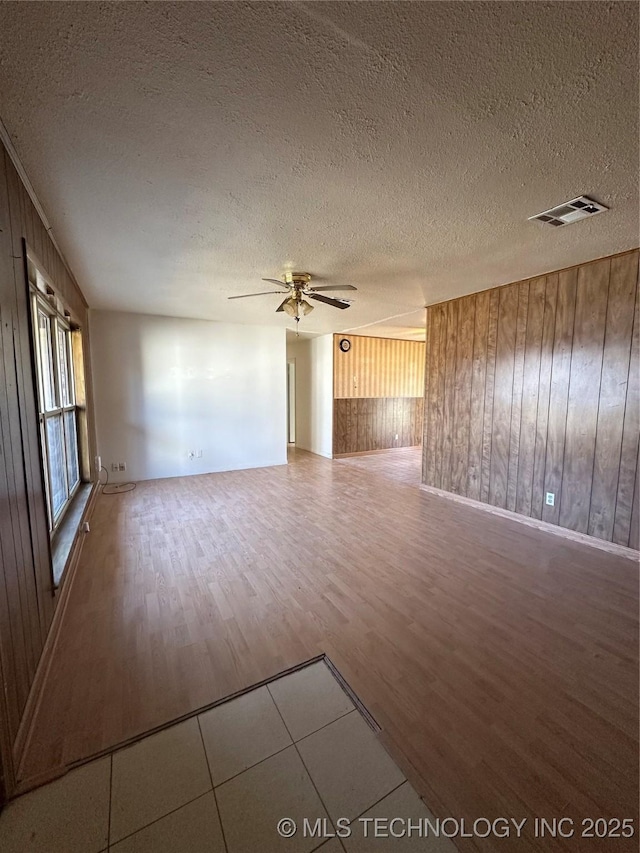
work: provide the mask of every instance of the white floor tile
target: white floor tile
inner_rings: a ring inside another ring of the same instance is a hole
[[[295,748],[291,746],[216,788],[216,792],[223,829],[229,853],[305,853],[319,846],[322,838],[304,834],[304,818],[314,825],[317,819],[327,818],[326,813]],[[292,818],[298,827],[294,836],[286,838],[279,835],[277,829],[278,822],[284,818]]]
[[[417,832],[413,827],[409,833],[408,820],[412,821],[414,826],[423,818],[430,818],[433,823],[434,818],[407,781],[363,815],[364,819],[377,818],[380,822],[376,825],[356,820],[351,823],[352,835],[342,840],[347,853],[408,853],[422,851],[426,853],[456,853],[456,849],[451,840],[445,837],[425,837],[424,832]],[[403,822],[387,823],[394,818],[401,818]]]
[[[112,799],[111,804],[111,840],[112,844],[212,789],[204,750],[197,720],[193,718],[149,737],[113,755]]]
[[[110,853],[226,853],[213,791],[212,791],[175,811],[110,847]]]
[[[214,785],[218,785],[291,744],[291,739],[267,688],[262,687],[205,712],[199,718],[201,728]]]
[[[332,818],[344,817],[355,818],[404,781],[403,774],[380,744],[374,734],[356,710],[302,740],[297,745],[304,762]]]
[[[269,689],[294,740],[298,740],[354,710],[354,705],[336,680],[324,662],[319,662],[270,683]]]
[[[89,853],[97,853],[106,847],[108,826],[110,773],[111,759],[107,757],[92,762],[68,773],[59,779],[21,797],[7,805],[0,815],[0,850],[4,853]]]

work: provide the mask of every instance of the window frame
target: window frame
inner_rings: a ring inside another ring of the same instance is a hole
[[[29,292],[37,392],[39,434],[42,453],[43,470],[49,532],[50,536],[54,535],[82,482],[79,437],[78,410],[72,340],[73,327],[70,318],[60,305],[50,285],[33,258],[29,255]],[[56,510],[54,503],[52,470],[50,464],[51,452],[49,438],[48,421],[58,418],[60,423],[62,465],[65,499]],[[40,319],[41,314],[48,318],[47,346],[51,360],[53,406],[49,408],[44,404],[46,400]],[[75,426],[75,464],[76,480],[70,484],[70,463],[67,436],[67,414],[72,412]],[[63,385],[61,378],[63,365],[66,372],[67,394],[63,400]],[[60,337],[62,332],[62,348]]]

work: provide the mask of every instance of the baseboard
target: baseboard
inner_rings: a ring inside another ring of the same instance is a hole
[[[318,457],[328,459],[333,459],[332,455],[327,453],[314,451],[307,448],[299,444],[296,444],[288,446],[293,450],[297,449],[311,454]]]
[[[334,454],[333,458],[336,459],[346,458],[360,456],[364,456],[390,452],[391,451],[399,451],[420,448],[422,445],[412,445],[410,446],[405,446],[386,448],[364,451],[358,451],[338,454]]]
[[[487,504],[477,500],[420,483],[420,489],[425,492],[517,522],[523,525],[547,532],[568,540],[585,544],[603,551],[637,561],[640,559],[640,553],[634,549],[604,540],[541,520],[522,515],[507,509]]]
[[[20,790],[24,757],[32,736],[33,724],[40,707],[43,687],[49,673],[54,652],[58,641],[60,629],[69,598],[85,537],[84,533],[79,533],[74,540],[61,584],[56,593],[57,603],[50,626],[29,693],[13,748],[14,764],[16,771],[16,790]],[[99,483],[94,483],[82,516],[79,526],[80,531],[83,523],[91,517],[100,488]],[[14,796],[16,792],[7,791],[7,797]]]

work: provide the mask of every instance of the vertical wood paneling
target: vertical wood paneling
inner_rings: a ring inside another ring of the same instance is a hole
[[[444,304],[436,307],[432,310],[439,316],[440,338],[440,345],[437,351],[437,359],[435,367],[436,379],[430,405],[434,408],[436,421],[435,428],[435,469],[434,484],[441,488],[442,478],[442,464],[443,456],[442,452],[443,436],[446,365],[447,329],[447,317]]]
[[[37,597],[40,633],[39,644],[41,649],[52,617],[54,604],[51,587],[50,558],[48,543],[48,521],[43,490],[39,427],[38,420],[30,415],[37,407],[33,378],[30,332],[31,319],[24,274],[22,235],[20,225],[28,207],[34,213],[33,206],[20,181],[16,171],[6,157],[8,198],[11,223],[13,266],[15,295],[15,311],[18,355],[16,364],[21,374],[20,378],[22,404],[19,409],[20,413],[23,449],[23,463],[25,467],[29,508],[29,520],[35,576],[34,581],[38,592]]]
[[[637,535],[637,530],[632,531],[632,511],[638,463],[637,440],[640,429],[640,283],[638,279],[638,254],[631,255],[636,282],[636,290],[631,351],[624,418],[613,536],[613,541],[623,545],[629,543],[631,535]],[[615,258],[612,262],[613,269]]]
[[[33,375],[30,310],[23,254],[23,240],[54,283],[58,295],[69,309],[73,320],[84,329],[86,358],[88,364],[87,306],[74,280],[57,253],[8,155],[0,146],[0,458],[0,569],[0,669],[2,676],[0,707],[0,772],[7,794],[12,793],[16,781],[13,774],[17,732],[54,611],[48,530],[39,441],[39,432]],[[89,459],[95,455],[91,384],[88,380],[85,389],[85,409],[89,438]]]
[[[19,720],[25,704],[41,647],[41,639],[30,538],[29,519],[21,432],[19,354],[16,350],[18,335],[18,296],[13,273],[10,211],[6,164],[3,156],[0,160],[0,246],[2,255],[0,266],[0,354],[2,381],[0,388],[0,458],[4,475],[0,488],[1,513],[3,517],[1,551],[2,558],[0,582],[5,583],[6,609],[0,613],[0,620],[9,625],[8,645],[3,644],[3,655],[7,661],[7,673],[13,677],[15,707],[9,709],[12,740],[16,733],[14,726]]]
[[[482,472],[480,501],[489,502],[491,465],[491,456],[493,429],[493,414],[495,394],[495,378],[497,333],[499,310],[499,299],[500,293],[497,289],[490,292],[488,327],[487,334],[487,359],[483,423]]]
[[[565,445],[560,512],[560,525],[584,533],[588,532],[590,500],[592,488],[596,433],[609,283],[610,259],[579,267],[574,326],[574,334],[567,413],[567,435],[571,438]]]
[[[636,471],[633,502],[632,507],[629,539],[628,543],[630,547],[640,550],[640,445],[636,457]]]
[[[592,535],[608,540],[612,540],[617,496],[625,409],[630,366],[630,355],[633,325],[633,312],[628,309],[635,304],[637,270],[634,257],[628,255],[623,258],[612,259],[611,263],[603,358],[596,435],[595,455],[588,532]]]
[[[530,281],[523,376],[519,445],[517,464],[515,510],[519,513],[531,515],[533,488],[533,480],[540,377],[540,366],[545,302],[546,278],[542,277]]]
[[[464,415],[469,411],[471,400],[471,388],[476,295],[464,299],[461,305],[458,318],[454,392],[454,422],[452,452],[451,490],[456,493],[465,494],[467,485],[469,461],[469,439],[470,427],[469,418]]]
[[[446,304],[445,379],[441,452],[442,456],[441,489],[451,490],[451,459],[453,439],[454,410],[455,396],[455,374],[459,305],[458,301],[453,301]]]
[[[340,398],[334,401],[334,455],[368,452],[396,447],[416,446],[421,442],[423,430],[423,398]]]
[[[551,274],[546,277],[543,330],[540,359],[539,391],[537,404],[536,427],[531,515],[536,518],[542,518],[544,498],[544,485],[548,431],[553,353],[558,283],[558,274]]]
[[[422,419],[417,440],[411,425],[417,411],[415,400],[423,398],[427,381],[425,374],[425,342],[408,341],[343,334],[335,334],[334,339],[334,428],[334,454],[363,452],[420,443],[422,438]],[[358,400],[357,406],[349,408],[348,415],[339,404],[340,400]],[[343,353],[338,344],[343,337],[351,342],[350,351]]]
[[[426,319],[425,364],[425,390],[424,394],[425,406],[425,413],[423,443],[422,476],[425,481],[433,480],[434,472],[434,419],[430,404],[431,397],[434,391],[435,371],[435,347],[439,345],[439,329],[436,325],[437,319],[435,312],[428,312]]]
[[[423,472],[425,483],[625,545],[637,541],[632,519],[638,511],[637,477],[640,404],[638,250],[428,308],[427,322],[431,338],[425,353],[427,381]],[[554,506],[545,504],[546,492],[554,494]]]
[[[556,496],[553,507],[543,503],[542,519],[551,523],[559,523],[560,498],[562,486],[567,411],[572,352],[577,282],[577,268],[559,273],[552,365],[545,478],[545,492],[550,492]]]
[[[5,680],[4,694],[0,694],[0,703],[4,700],[6,705],[0,718],[0,724],[4,719],[8,728],[7,739],[12,743],[16,735],[25,696],[27,672],[23,630],[20,621],[21,617],[20,602],[16,579],[20,564],[19,552],[16,546],[14,528],[14,514],[11,510],[13,502],[13,461],[10,454],[0,469],[0,499],[3,510],[0,514],[0,553],[2,572],[2,582],[0,586],[0,653]],[[9,405],[9,385],[5,371],[4,351],[0,351],[0,440],[4,457],[9,447],[7,414]],[[3,342],[11,323],[0,303],[0,320]]]
[[[363,398],[386,397],[390,398],[411,397],[420,397],[424,396],[425,343],[421,341],[408,341],[337,333],[334,337],[334,398]],[[339,342],[343,337],[350,341],[351,348],[346,354],[339,349]]]
[[[512,285],[499,290],[499,307],[496,349],[496,359],[490,468],[489,502],[495,506],[506,507],[509,466],[509,448],[511,433],[514,371],[518,307],[518,285]]]
[[[518,309],[516,325],[516,340],[514,358],[511,416],[511,427],[509,441],[509,454],[506,508],[513,511],[515,508],[518,473],[522,402],[522,395],[524,371],[524,364],[528,311],[529,291],[529,283],[524,283],[518,287]]]
[[[466,494],[470,497],[480,499],[482,472],[485,395],[485,387],[487,368],[487,341],[488,337],[490,293],[486,291],[475,295],[475,306],[473,340],[473,357],[471,389],[469,435],[468,474]]]

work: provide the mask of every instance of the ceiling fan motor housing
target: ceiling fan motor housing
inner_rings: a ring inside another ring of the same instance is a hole
[[[285,282],[294,286],[300,286],[302,287],[308,284],[311,280],[311,276],[309,273],[299,272],[285,272]]]

